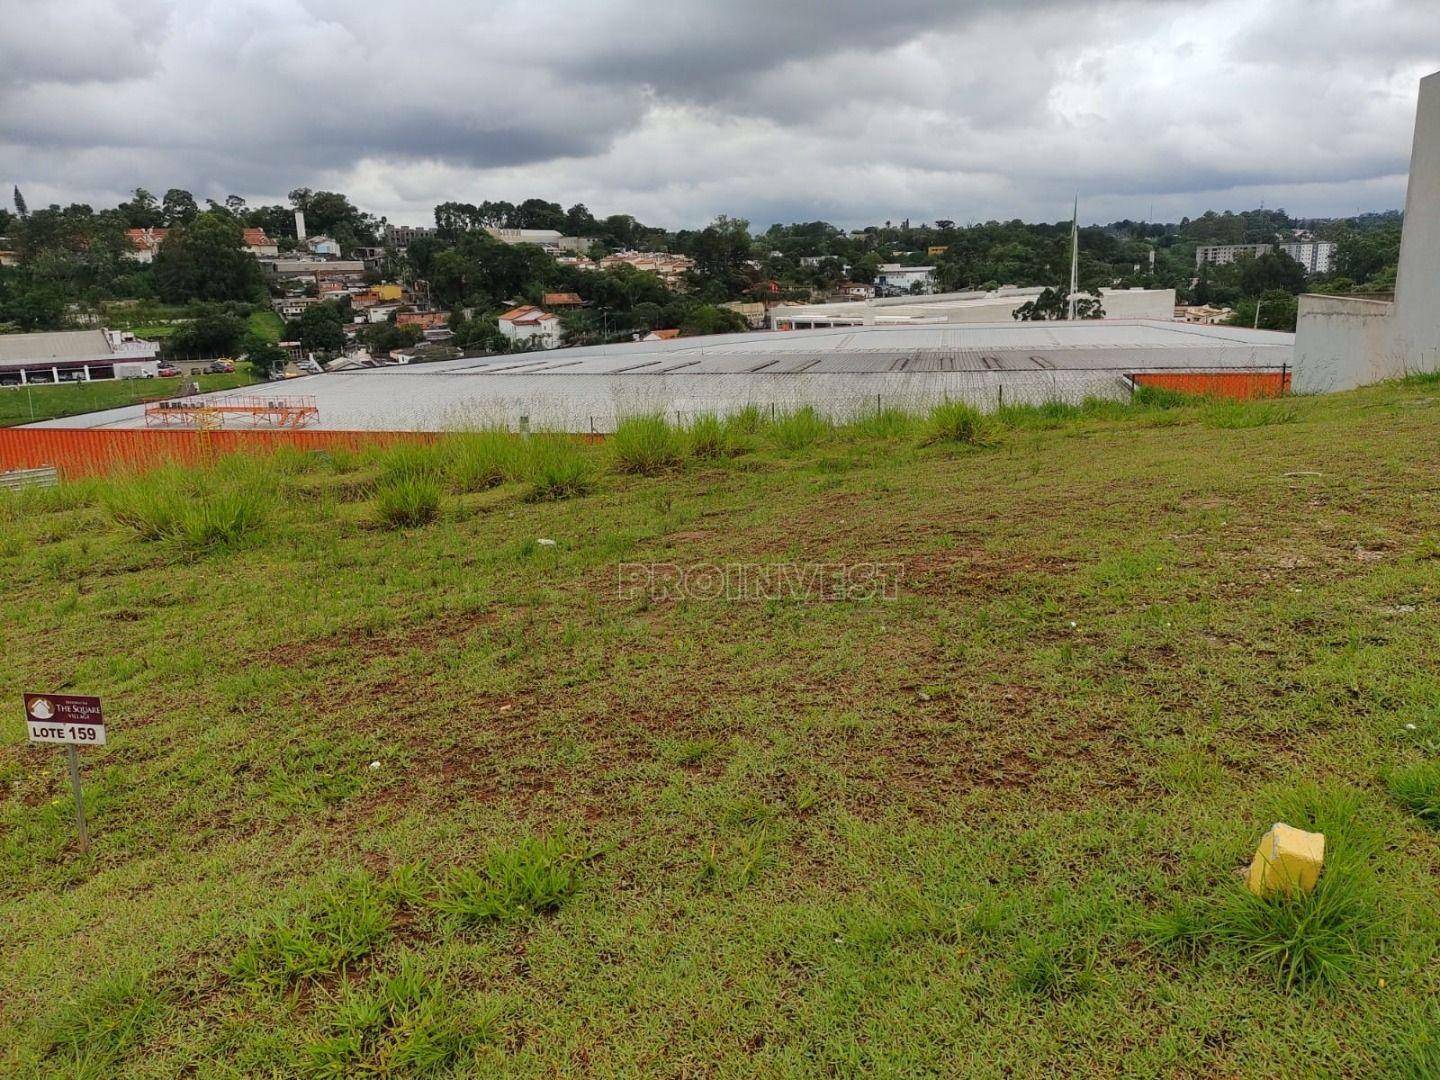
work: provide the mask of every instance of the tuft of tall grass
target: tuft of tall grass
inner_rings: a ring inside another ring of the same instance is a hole
[[[422,479],[437,481],[445,474],[446,452],[443,441],[424,442],[401,439],[376,452],[375,456],[384,480],[399,480]]]
[[[1252,894],[1238,881],[1229,882],[1218,895],[1181,905],[1149,922],[1151,939],[1162,948],[1194,954],[1206,946],[1229,947],[1254,968],[1271,972],[1284,988],[1342,982],[1364,963],[1382,934],[1384,898],[1371,867],[1381,835],[1366,823],[1359,794],[1348,790],[1324,790],[1304,784],[1274,804],[1274,817],[1326,835],[1326,862],[1314,889],[1307,894],[1297,890],[1263,899]]]
[[[181,470],[171,468],[116,480],[102,494],[102,504],[112,520],[133,530],[140,539],[148,541],[168,541],[188,549],[201,552],[236,547],[256,537],[268,519],[272,498],[254,480],[235,479],[197,492],[193,477]]]
[[[202,551],[236,547],[254,537],[267,521],[270,498],[254,489],[235,487],[217,489],[200,497],[180,503],[178,518],[174,525],[173,538],[186,548]]]
[[[480,869],[459,868],[447,877],[433,903],[437,910],[458,926],[472,926],[494,921],[513,922],[558,910],[578,889],[580,878],[579,859],[565,838],[551,837],[542,839],[526,838],[512,848],[497,849],[490,852]]]
[[[1386,775],[1386,784],[1391,797],[1408,811],[1433,826],[1440,827],[1440,762],[1429,760],[1395,770]]]
[[[614,469],[622,473],[645,475],[655,475],[678,467],[683,460],[685,448],[682,433],[670,424],[662,413],[649,413],[628,416],[620,419],[615,431],[607,441]]]
[[[710,460],[731,456],[738,452],[740,445],[737,434],[730,424],[713,413],[696,414],[683,429],[683,437],[687,451],[693,458]]]
[[[1298,412],[1292,405],[1271,401],[1212,401],[1202,410],[1200,418],[1205,427],[1220,429],[1242,429],[1294,422],[1298,419]]]
[[[377,524],[392,529],[415,527],[430,523],[440,515],[442,493],[438,482],[425,474],[395,476],[381,484],[375,494],[374,513]]]
[[[1141,385],[1135,388],[1130,402],[1137,407],[1149,409],[1168,409],[1195,404],[1206,399],[1198,396],[1167,388]]]
[[[928,444],[945,442],[976,446],[984,445],[989,435],[990,423],[980,411],[963,401],[945,401],[932,408],[926,422],[924,440]]]
[[[1327,833],[1326,864],[1314,889],[1310,893],[1297,892],[1260,899],[1238,884],[1216,906],[1212,931],[1215,941],[1239,950],[1256,967],[1272,970],[1282,986],[1337,983],[1350,974],[1365,957],[1378,929],[1381,895],[1362,853],[1341,843],[1331,852]]]
[[[916,416],[902,409],[894,408],[882,408],[855,416],[843,429],[847,433],[861,438],[885,440],[896,440],[910,438],[913,434],[917,424]]]
[[[561,435],[534,435],[525,441],[522,465],[522,475],[529,485],[524,497],[529,502],[556,501],[588,494],[594,488],[595,470],[589,457],[575,441]]]
[[[777,446],[788,451],[795,451],[809,447],[832,433],[835,427],[812,406],[807,406],[779,415],[769,426],[769,435]]]
[[[522,441],[507,430],[498,427],[451,435],[443,441],[445,476],[452,487],[462,493],[486,490],[518,478],[522,472],[523,450]]]
[[[360,874],[328,884],[307,895],[299,906],[274,915],[252,928],[229,968],[230,975],[240,981],[260,985],[287,985],[301,980],[318,978],[340,972],[370,954],[388,938],[395,913],[382,899],[369,875]]]

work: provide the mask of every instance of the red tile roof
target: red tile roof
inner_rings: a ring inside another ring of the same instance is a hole
[[[138,250],[149,250],[157,247],[165,238],[169,230],[162,227],[152,228],[134,228],[125,230],[132,247]]]
[[[273,243],[262,228],[244,228],[243,233],[243,244],[247,247],[269,246]]]
[[[546,319],[553,318],[552,314],[532,305],[522,305],[506,312],[499,316],[499,319],[512,322],[518,325],[527,325],[534,324]]]

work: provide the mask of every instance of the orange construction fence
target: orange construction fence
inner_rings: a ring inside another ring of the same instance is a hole
[[[431,441],[434,434],[397,432],[220,429],[211,431],[128,429],[0,428],[0,472],[51,465],[67,477],[107,473],[127,469],[141,469],[168,463],[201,464],[220,455],[239,452],[271,452],[285,445],[311,451],[338,448],[351,449],[406,440]]]
[[[1287,367],[1277,371],[1253,372],[1202,372],[1186,371],[1135,373],[1129,376],[1136,385],[1152,387],[1194,395],[1245,400],[1283,396],[1289,393],[1291,384],[1291,373]]]

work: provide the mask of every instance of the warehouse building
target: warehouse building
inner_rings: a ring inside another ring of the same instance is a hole
[[[826,327],[979,323],[1000,321],[1011,318],[1016,309],[1038,297],[1045,290],[1040,287],[1020,288],[1009,286],[994,290],[958,292],[916,297],[887,297],[832,303],[777,306],[770,311],[770,325],[777,330],[813,329]],[[1136,289],[1100,289],[1105,318],[1163,320],[1173,318],[1176,292],[1172,289]]]
[[[159,345],[122,331],[92,329],[90,330],[0,335],[0,385],[21,385],[119,378],[153,377],[157,374]]]
[[[766,332],[671,339],[330,373],[234,392],[248,398],[305,395],[316,407],[306,426],[333,431],[437,431],[488,425],[581,432],[612,430],[621,416],[661,411],[680,420],[698,413],[728,414],[749,406],[780,412],[808,406],[839,419],[879,408],[927,409],[941,400],[965,400],[988,409],[1007,403],[1079,402],[1088,396],[1123,400],[1144,384],[1226,393],[1277,392],[1288,382],[1293,336],[1249,329],[1142,320],[1068,322],[836,328],[779,334]],[[148,425],[144,406],[47,421],[38,427],[140,429]],[[223,404],[226,392],[202,399]]]

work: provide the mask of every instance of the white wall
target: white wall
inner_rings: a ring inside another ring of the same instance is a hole
[[[1295,348],[1295,389],[1313,391],[1341,390],[1410,373],[1440,369],[1440,72],[1421,80],[1395,299],[1390,303],[1336,297],[1306,296],[1301,298]]]

